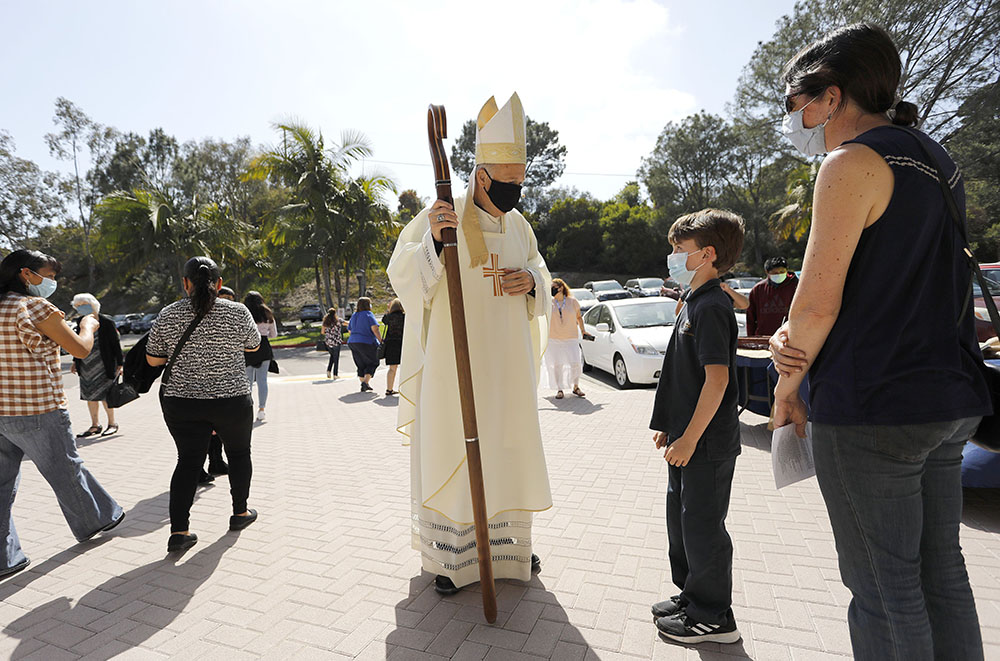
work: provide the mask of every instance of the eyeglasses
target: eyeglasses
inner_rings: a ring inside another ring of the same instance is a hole
[[[795,106],[795,99],[799,96],[806,94],[813,95],[813,99],[814,99],[827,88],[821,88],[816,90],[805,90],[786,95],[783,97],[784,103],[784,107],[787,113],[792,113]]]

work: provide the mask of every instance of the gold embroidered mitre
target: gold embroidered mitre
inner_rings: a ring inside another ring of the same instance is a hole
[[[475,164],[526,164],[526,118],[518,95],[514,93],[503,107],[499,111],[495,100],[492,96],[482,108],[477,119],[476,150]]]
[[[526,118],[519,98],[516,91],[499,111],[495,100],[492,96],[480,110],[476,124],[476,136],[475,165],[490,164],[526,164]],[[473,267],[486,263],[488,256],[480,224],[475,212],[473,198],[475,179],[473,170],[461,223]]]

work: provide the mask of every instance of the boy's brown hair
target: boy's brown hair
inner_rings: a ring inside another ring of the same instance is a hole
[[[699,248],[714,246],[716,253],[716,258],[712,265],[722,274],[733,267],[740,256],[744,240],[744,220],[738,215],[729,211],[707,208],[700,211],[682,216],[675,221],[668,232],[668,240],[673,245],[691,238]]]

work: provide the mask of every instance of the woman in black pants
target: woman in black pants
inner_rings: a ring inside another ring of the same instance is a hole
[[[229,524],[230,530],[241,530],[257,519],[257,511],[246,508],[252,472],[250,444],[253,421],[253,405],[245,369],[244,353],[254,351],[260,344],[260,334],[248,309],[241,304],[217,298],[222,281],[218,266],[208,257],[194,257],[185,264],[183,286],[189,297],[165,307],[150,330],[147,346],[147,360],[150,365],[166,365],[160,391],[161,406],[166,424],[177,446],[178,460],[170,485],[171,534],[168,543],[168,552],[185,550],[196,544],[197,536],[189,531],[189,516],[202,467],[206,457],[213,429],[222,440],[229,462],[229,476],[233,506]]]

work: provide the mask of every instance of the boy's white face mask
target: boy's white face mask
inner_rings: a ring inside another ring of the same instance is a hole
[[[704,263],[701,264],[693,270],[687,269],[687,259],[689,255],[694,254],[701,251],[697,250],[689,253],[672,253],[667,256],[667,264],[670,276],[673,280],[684,286],[689,286],[697,271]]]

